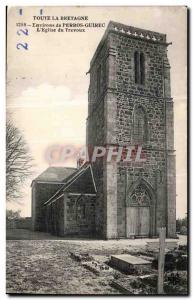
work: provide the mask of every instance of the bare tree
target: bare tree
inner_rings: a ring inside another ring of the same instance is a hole
[[[28,177],[32,174],[31,170],[32,166],[32,158],[30,154],[29,155],[29,150],[27,144],[24,139],[22,134],[18,128],[14,126],[9,119],[6,124],[6,193],[8,201],[18,199],[21,195],[21,186]]]

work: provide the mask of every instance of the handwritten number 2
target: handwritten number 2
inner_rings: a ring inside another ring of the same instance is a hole
[[[28,43],[18,43],[16,46],[16,47],[18,50],[23,49],[28,50]],[[28,34],[29,36],[29,32],[27,28],[23,29],[19,29],[17,32],[17,35],[21,36],[19,35],[23,34],[27,36]]]
[[[19,29],[17,32],[17,36],[18,34],[20,36],[22,32],[24,35],[29,35],[29,32],[27,28],[23,29]]]
[[[18,43],[16,46],[17,49],[19,50],[23,48],[23,49],[28,50],[28,44],[26,43]]]

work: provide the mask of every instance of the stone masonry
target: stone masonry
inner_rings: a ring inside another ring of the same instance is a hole
[[[175,227],[176,217],[175,211],[176,203],[174,135],[173,110],[173,102],[170,91],[170,67],[167,56],[167,48],[166,35],[116,23],[111,21],[91,61],[90,70],[89,103],[87,125],[87,145],[96,145],[107,146],[117,145],[122,146],[135,144],[134,137],[134,119],[140,108],[144,112],[146,137],[142,145],[146,161],[138,167],[134,162],[127,166],[123,163],[101,161],[92,164],[97,183],[96,218],[96,230],[99,236],[107,238],[130,237],[129,227],[144,226],[139,223],[133,225],[130,217],[131,211],[136,212],[136,204],[131,205],[131,200],[136,189],[140,190],[149,197],[147,207],[137,211],[150,219],[146,223],[148,236],[157,236],[160,226],[167,226],[167,237],[175,237],[176,231]],[[144,84],[135,83],[135,51],[144,54]],[[139,214],[135,217],[140,218]]]

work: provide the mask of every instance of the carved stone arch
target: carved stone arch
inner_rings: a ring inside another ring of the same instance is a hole
[[[130,215],[134,208],[139,209],[144,209],[149,210],[149,236],[154,236],[156,232],[156,194],[152,186],[149,182],[142,178],[140,178],[134,182],[129,188],[127,191],[127,199],[126,203],[127,205],[127,222],[129,222]],[[139,201],[140,197],[142,198],[141,201]]]
[[[151,204],[151,198],[149,193],[145,186],[142,184],[140,185],[138,185],[136,189],[133,192],[130,197],[130,206],[150,206]]]
[[[148,181],[143,178],[140,178],[136,180],[129,188],[127,192],[127,204],[129,205],[128,201],[129,199],[129,198],[137,188],[137,187],[142,186],[144,186],[148,193],[150,197],[151,201],[150,205],[152,205],[155,198],[155,192],[152,186]]]

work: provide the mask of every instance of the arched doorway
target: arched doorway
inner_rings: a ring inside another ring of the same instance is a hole
[[[138,185],[132,188],[128,196],[128,205],[126,209],[127,219],[126,227],[127,237],[148,237],[152,235],[153,220],[153,216],[152,196],[147,187],[142,181]]]

